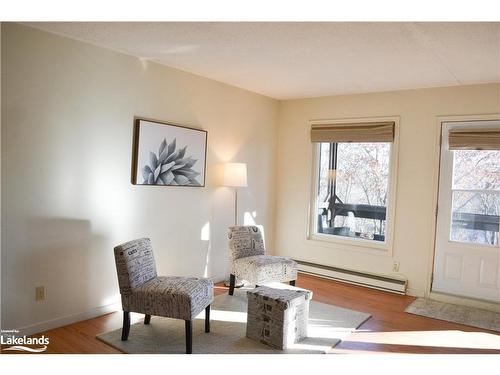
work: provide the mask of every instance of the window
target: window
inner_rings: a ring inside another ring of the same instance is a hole
[[[367,244],[377,243],[383,246],[389,239],[388,221],[389,217],[391,160],[394,132],[394,123],[390,123],[390,130],[382,136],[380,124],[373,124],[379,131],[372,129],[370,123],[360,126],[347,124],[342,126],[328,125],[334,131],[328,134],[325,133],[325,125],[322,125],[322,134],[314,134],[314,124],[311,133],[311,137],[314,143],[315,155],[315,168],[312,199],[311,234],[332,239],[338,238],[360,240]]]
[[[452,223],[450,231],[450,241],[465,242],[497,246],[499,239],[500,205],[500,150],[453,150],[452,217]]]
[[[500,212],[500,130],[493,124],[487,127],[483,126],[474,128],[462,127],[451,128],[448,137],[449,148],[453,153],[452,202],[450,233],[449,237],[451,241],[471,243],[494,246],[498,246],[499,240]]]

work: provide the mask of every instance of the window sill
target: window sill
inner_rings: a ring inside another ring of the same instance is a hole
[[[377,242],[377,241],[354,238],[347,237],[343,238],[339,236],[328,235],[315,233],[308,236],[306,239],[309,244],[313,244],[319,246],[333,248],[337,250],[351,251],[355,251],[384,256],[392,256],[391,245],[386,242]]]

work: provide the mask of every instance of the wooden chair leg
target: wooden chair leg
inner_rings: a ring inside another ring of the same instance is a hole
[[[289,282],[289,285],[294,286],[296,285],[296,281],[294,280],[293,280]]]
[[[146,314],[144,320],[144,324],[146,325],[150,324],[151,319],[151,315]]]
[[[208,305],[205,309],[205,332],[208,333],[210,332],[210,305]]]
[[[130,330],[130,313],[127,311],[123,311],[123,322],[122,335],[121,339],[122,341],[126,341],[128,338]]]
[[[192,352],[192,321],[190,320],[186,320],[185,322],[185,326],[186,346],[186,354],[191,354]]]
[[[230,274],[230,280],[229,295],[233,295],[234,293],[235,286],[236,280],[236,278],[234,274]]]

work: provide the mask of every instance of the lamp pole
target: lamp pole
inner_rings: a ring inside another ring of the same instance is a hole
[[[244,163],[226,163],[224,170],[224,177],[223,186],[232,187],[234,188],[234,226],[238,226],[238,187],[247,187],[247,165]],[[240,287],[244,285],[237,278],[236,287]],[[224,284],[229,287],[229,281],[225,280]]]
[[[238,224],[237,218],[238,208],[238,194],[237,192],[238,188],[236,187],[234,187],[235,197],[235,203],[234,220],[234,225],[237,226]]]

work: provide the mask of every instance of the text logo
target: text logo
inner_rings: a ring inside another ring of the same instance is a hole
[[[0,333],[0,345],[9,345],[9,347],[3,348],[2,351],[23,351],[33,353],[40,353],[46,351],[49,343],[49,338],[44,336],[38,337],[32,338],[34,337],[20,336],[14,336],[20,332],[16,330],[2,330]]]

